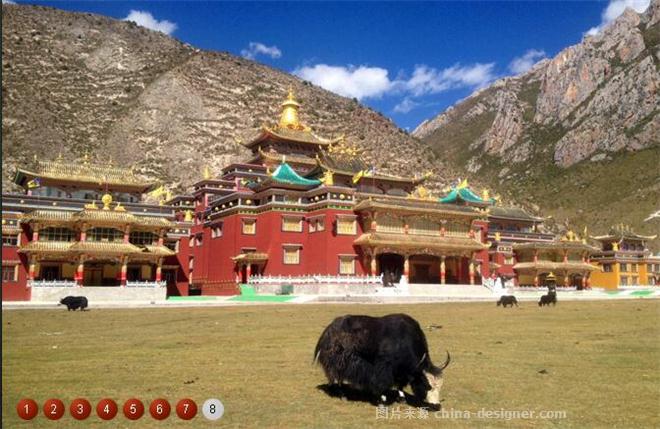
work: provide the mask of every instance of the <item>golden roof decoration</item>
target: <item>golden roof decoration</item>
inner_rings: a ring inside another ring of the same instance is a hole
[[[300,105],[295,99],[295,96],[292,88],[290,86],[288,93],[287,99],[281,104],[282,108],[280,119],[278,124],[278,128],[302,131],[304,131],[309,128],[300,123],[298,113]]]
[[[360,156],[364,151],[359,148],[354,144],[348,142],[343,134],[335,143],[329,145],[326,150],[330,154],[335,156],[339,155],[339,156],[343,155],[351,157]]]
[[[98,205],[97,207],[95,200],[93,200],[92,203],[86,204],[84,206],[85,209],[96,210],[98,209]]]
[[[203,176],[204,180],[210,180],[211,178],[211,174],[210,169],[208,165],[207,164],[204,168],[204,171]]]
[[[101,200],[103,204],[103,210],[109,210],[110,208],[110,204],[112,203],[113,199],[111,194],[107,193],[102,196]]]
[[[193,214],[191,210],[186,210],[185,213],[184,221],[187,222],[192,222],[193,218]]]
[[[74,161],[68,162],[59,155],[55,160],[49,161],[37,161],[33,171],[29,171],[21,169],[19,171],[32,176],[58,180],[75,181],[87,183],[93,183],[96,185],[118,185],[141,186],[147,187],[149,184],[142,179],[136,176],[131,169],[114,166],[110,163],[102,164],[91,164],[89,155],[86,153],[83,158],[82,162],[78,161]]]

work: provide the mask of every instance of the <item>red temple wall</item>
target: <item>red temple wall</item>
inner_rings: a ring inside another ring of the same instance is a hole
[[[26,256],[18,253],[19,246],[6,246],[2,245],[2,261],[20,261],[17,270],[17,282],[2,282],[2,301],[29,301],[31,297],[31,288],[27,288],[28,266],[28,262]],[[25,243],[28,241],[26,233],[24,232],[20,234],[20,243]]]

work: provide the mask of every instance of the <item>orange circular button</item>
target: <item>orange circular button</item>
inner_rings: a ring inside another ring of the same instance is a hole
[[[198,411],[197,404],[193,400],[188,398],[184,398],[179,401],[176,406],[176,412],[179,418],[185,420],[189,420],[195,417]]]
[[[143,416],[145,409],[144,404],[138,398],[132,398],[127,400],[124,404],[123,408],[123,412],[126,417],[131,420],[137,420]]]
[[[106,420],[110,420],[114,418],[118,412],[118,408],[116,402],[109,398],[102,399],[97,405],[96,410],[97,414],[101,419]]]
[[[74,419],[81,420],[88,418],[91,413],[92,409],[90,402],[83,398],[75,398],[71,403],[69,409],[70,413]]]
[[[37,402],[33,400],[28,398],[24,398],[19,401],[16,408],[17,410],[17,415],[24,420],[30,420],[34,418],[38,413],[38,407]]]
[[[151,402],[149,409],[151,414],[153,418],[158,420],[162,420],[166,419],[169,415],[171,411],[171,407],[169,403],[166,399],[160,398]]]
[[[44,414],[48,419],[53,420],[58,420],[64,415],[65,411],[65,406],[63,402],[58,399],[53,398],[48,400],[44,403],[43,410]]]

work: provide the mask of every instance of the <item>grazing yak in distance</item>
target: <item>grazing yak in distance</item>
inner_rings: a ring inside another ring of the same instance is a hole
[[[552,302],[553,306],[555,306],[557,302],[556,292],[556,288],[549,288],[549,290],[547,294],[541,296],[539,303],[538,302],[539,307],[547,305],[549,306]]]
[[[79,308],[83,312],[88,306],[88,301],[86,297],[82,296],[78,297],[74,296],[68,296],[59,301],[59,305],[66,305],[68,311],[75,310]]]
[[[399,399],[405,398],[402,389],[407,385],[411,386],[416,401],[438,407],[440,403],[440,391],[443,381],[443,370],[449,365],[450,357],[448,352],[446,362],[440,367],[436,367],[431,361],[425,336],[417,321],[405,314],[393,314],[382,317],[358,316],[348,315],[337,318],[325,328],[317,343],[314,354],[314,361],[321,363],[331,388],[341,390],[343,384],[371,395],[372,402],[385,402],[388,394],[394,387],[398,389]]]
[[[498,301],[497,302],[497,306],[503,306],[505,309],[509,304],[512,308],[513,307],[514,303],[517,308],[518,306],[518,302],[515,296],[511,295],[502,295]]]

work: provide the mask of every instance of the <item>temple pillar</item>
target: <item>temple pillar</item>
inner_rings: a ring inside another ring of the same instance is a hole
[[[534,285],[535,287],[539,287],[539,279],[538,272],[535,272],[534,279]]]
[[[80,242],[85,242],[86,240],[86,233],[87,229],[86,225],[84,225],[81,227],[80,234]]]
[[[33,229],[32,236],[32,241],[38,241],[39,235],[39,225],[35,225]]]
[[[406,278],[407,280],[409,277],[409,257],[410,256],[406,255],[404,257],[404,275]]]
[[[162,258],[159,258],[157,263],[155,280],[156,282],[160,282],[162,278]]]
[[[160,230],[159,233],[158,240],[158,244],[159,246],[163,246],[164,244],[164,230]]]
[[[124,230],[123,242],[125,243],[129,243],[130,241],[130,231],[129,227],[126,227]]]
[[[370,274],[374,276],[378,275],[377,274],[377,257],[375,254],[371,256],[370,267]]]
[[[128,259],[127,257],[123,257],[121,261],[120,282],[120,286],[124,287],[125,285],[126,287],[127,279],[127,263]]]
[[[533,261],[534,263],[538,263],[538,250],[534,250]]]
[[[246,283],[249,283],[250,278],[252,273],[251,266],[252,265],[248,263],[247,265],[246,263]]]
[[[568,252],[566,251],[564,251],[563,256],[563,262],[566,263],[568,262]]]
[[[85,257],[81,256],[78,262],[78,266],[76,272],[76,281],[78,285],[82,287],[83,286],[84,274],[84,258]]]
[[[565,272],[564,275],[564,286],[567,287],[569,286],[569,281],[570,281],[568,272]]]
[[[587,286],[587,275],[585,272],[582,276],[581,281],[582,288],[585,289]]]
[[[469,263],[469,279],[470,285],[474,285],[475,283],[475,272],[474,261],[472,258]]]
[[[446,282],[446,257],[445,255],[441,255],[440,271],[441,283],[443,286]]]
[[[29,264],[28,280],[33,280],[35,279],[36,269],[36,256],[34,255],[30,255]]]

